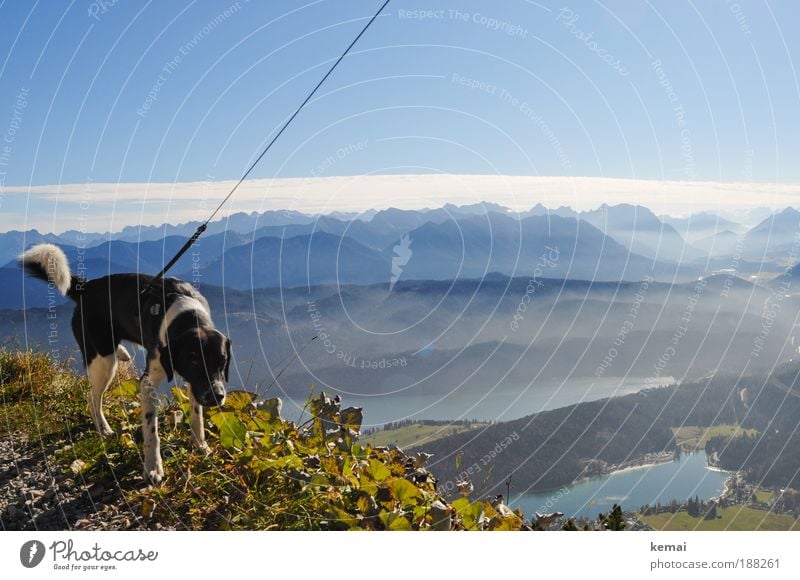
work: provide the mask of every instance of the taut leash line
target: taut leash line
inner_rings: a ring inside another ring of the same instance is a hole
[[[379,9],[371,18],[303,101],[246,171],[212,213],[197,229],[175,255],[162,269],[159,273],[154,276],[141,292],[143,295],[151,289],[153,283],[162,278],[167,271],[179,260],[206,230],[210,222],[234,194],[242,183],[250,174],[270,149],[334,71],[340,63],[383,11],[391,0],[385,0]]]

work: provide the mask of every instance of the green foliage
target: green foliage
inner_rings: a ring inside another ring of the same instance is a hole
[[[134,368],[125,366],[106,396],[105,413],[116,435],[102,440],[95,432],[88,413],[88,381],[44,354],[0,352],[0,413],[4,427],[11,431],[19,430],[31,440],[46,436],[59,445],[54,465],[88,482],[97,480],[119,485],[127,502],[151,525],[184,529],[422,530],[431,529],[487,530],[521,530],[523,518],[517,513],[497,511],[490,502],[461,498],[451,505],[436,491],[437,481],[417,460],[400,449],[374,446],[359,441],[362,416],[360,408],[341,408],[338,398],[332,399],[322,394],[306,402],[312,417],[299,425],[278,416],[276,401],[257,401],[254,394],[240,391],[230,392],[224,407],[205,410],[206,433],[211,453],[206,454],[192,448],[189,399],[185,391],[176,387],[160,403],[160,429],[166,479],[157,487],[145,486],[141,481],[140,409]]]
[[[563,525],[562,527],[562,531],[578,531],[578,528],[573,518],[569,518]]]
[[[467,498],[463,497],[452,502],[452,508],[456,511],[459,528],[467,530],[506,531],[515,531],[523,529],[524,523],[521,514],[517,512],[511,512],[507,509],[502,511],[493,506],[491,502],[484,500],[472,502]]]
[[[613,504],[611,512],[607,514],[603,513],[599,513],[598,520],[603,529],[614,531],[623,531],[626,526],[621,506],[617,504]]]
[[[81,431],[89,428],[91,424],[87,401],[88,383],[85,377],[74,374],[69,368],[68,364],[31,350],[11,351],[0,349],[0,436],[5,437],[16,431],[35,434],[35,438],[46,442],[60,436],[67,426]],[[122,366],[118,372],[117,383],[131,378],[128,366]]]

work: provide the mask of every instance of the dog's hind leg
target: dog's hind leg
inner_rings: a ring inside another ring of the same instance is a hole
[[[190,420],[193,445],[200,451],[207,455],[210,451],[205,439],[203,419],[203,408],[196,400],[192,392],[191,385],[187,385],[188,394],[190,399],[191,413]]]
[[[157,356],[148,357],[147,369],[140,379],[140,395],[142,418],[142,431],[144,443],[144,479],[154,484],[158,484],[163,478],[164,473],[160,449],[160,439],[158,431],[158,411],[157,407],[158,389],[166,374]]]
[[[104,415],[103,408],[103,396],[113,378],[117,366],[116,357],[113,355],[102,356],[98,354],[89,362],[87,369],[88,378],[91,385],[90,398],[91,414],[97,430],[102,437],[113,435],[113,431],[109,425]]]

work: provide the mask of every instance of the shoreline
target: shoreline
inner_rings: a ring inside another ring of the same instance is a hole
[[[734,470],[729,470],[714,466],[710,465],[709,463],[706,467],[707,470],[723,473],[727,473],[734,474],[738,472]]]
[[[664,460],[666,461],[661,461],[646,463],[645,464],[628,466],[617,469],[611,470],[601,476],[612,476],[624,473],[657,466],[661,464],[668,462],[672,460]]]
[[[655,459],[649,458],[646,463],[638,463],[643,460],[632,460],[612,469],[607,469],[600,473],[578,477],[565,486],[570,487],[594,478],[609,477],[615,475],[647,468],[655,467],[663,464],[678,460],[678,454],[673,452],[668,455]],[[709,464],[707,459],[705,468],[711,471],[734,474],[737,472],[716,467]],[[705,452],[701,450],[690,452],[689,454]],[[544,490],[545,493],[553,490]],[[562,488],[553,488],[557,490]],[[682,452],[682,455],[687,453]]]
[[[658,465],[675,461],[678,457],[677,453],[673,451],[668,453],[660,454],[656,457],[650,457],[646,456],[637,460],[633,460],[605,469],[602,476],[612,476],[620,473],[657,466]]]
[[[644,463],[625,464],[617,469],[609,470],[603,473],[598,473],[591,475],[582,476],[570,482],[557,487],[541,490],[531,491],[522,495],[528,495],[551,494],[562,491],[566,488],[568,490],[580,484],[585,483],[593,479],[610,477],[616,475],[652,467],[656,467],[673,461],[680,460],[676,452],[670,455],[654,460],[650,458]],[[723,469],[709,465],[706,459],[705,469],[716,472],[729,474],[724,483],[722,489],[717,497],[723,497],[728,490],[731,478],[735,476],[737,472]],[[705,451],[699,450],[692,453],[700,453]],[[681,453],[681,456],[685,455],[689,455],[689,453]]]

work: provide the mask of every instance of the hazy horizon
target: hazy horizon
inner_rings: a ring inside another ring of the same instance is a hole
[[[256,179],[244,182],[221,214],[220,218],[239,212],[296,211],[312,215],[377,211],[389,208],[416,210],[442,207],[447,204],[468,205],[479,203],[496,203],[516,212],[524,212],[539,204],[551,209],[566,206],[578,211],[594,210],[603,205],[632,204],[646,207],[656,214],[679,218],[702,212],[731,216],[762,208],[776,211],[792,205],[800,197],[800,184],[781,184],[741,182],[668,181],[598,177],[563,177],[500,175],[364,175],[306,178]],[[235,182],[227,180],[177,183],[95,183],[5,187],[5,206],[20,205],[25,212],[4,212],[0,219],[0,229],[5,232],[35,229],[41,232],[58,234],[70,230],[98,233],[119,231],[128,226],[154,226],[206,219]],[[38,209],[33,213],[27,210],[32,205]]]

